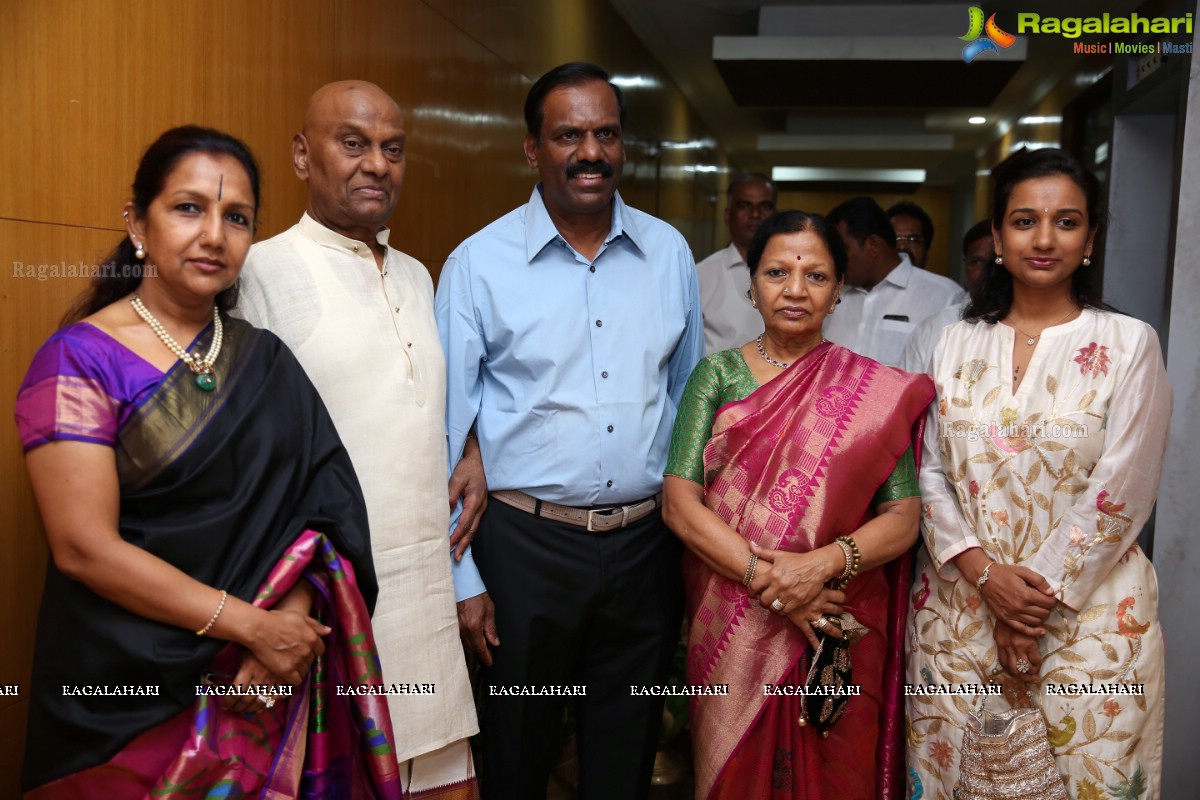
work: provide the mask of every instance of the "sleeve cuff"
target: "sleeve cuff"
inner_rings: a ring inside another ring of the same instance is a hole
[[[469,546],[464,554],[461,562],[454,561],[453,554],[450,555],[456,602],[461,602],[486,592],[486,588],[474,562],[471,550]]]
[[[945,580],[954,580],[962,576],[955,565],[953,559],[967,550],[981,546],[978,540],[974,537],[966,537],[945,548],[933,556],[938,576]]]

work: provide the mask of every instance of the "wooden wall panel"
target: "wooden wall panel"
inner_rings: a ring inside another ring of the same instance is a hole
[[[44,3],[6,3],[0,17],[0,83],[6,106],[16,109],[22,124],[6,126],[0,157],[0,174],[30,178],[0,182],[0,217],[115,228],[137,161],[145,147],[170,126],[193,123],[217,127],[245,139],[262,161],[268,194],[266,236],[288,226],[276,224],[277,217],[290,220],[303,210],[303,192],[290,177],[290,137],[300,124],[307,96],[332,75],[332,9],[328,3],[157,3],[152,0],[79,2],[52,0]]]
[[[602,55],[598,50],[606,39],[616,15],[607,4],[556,0],[524,0],[520,3],[490,3],[477,0],[424,0],[424,4],[435,11],[471,39],[483,43],[498,59],[514,68],[532,82],[544,71],[558,64],[578,60],[601,61]]]
[[[0,797],[15,797],[29,692],[34,632],[48,550],[25,468],[17,430],[12,420],[17,389],[37,348],[55,330],[64,310],[89,281],[83,276],[120,238],[117,232],[34,223],[0,220],[0,374],[3,378],[0,394],[0,459],[4,480],[0,481],[0,509],[4,509],[0,540],[0,685],[19,684],[19,695],[0,695]]]
[[[0,708],[0,798],[15,800],[20,797],[19,790],[19,776],[21,761],[23,755],[28,708],[28,700],[23,698],[20,702]]]
[[[306,207],[304,186],[294,175],[291,164],[291,138],[301,127],[308,98],[318,87],[334,79],[334,43],[330,34],[335,25],[334,8],[328,0],[249,2],[228,2],[198,3],[206,22],[204,30],[211,43],[200,51],[207,66],[207,81],[199,120],[243,138],[255,152],[262,170],[264,199],[257,238],[267,238],[294,225]],[[176,4],[156,3],[174,10]]]
[[[371,79],[395,94],[405,111],[409,140],[409,159],[405,191],[393,222],[394,242],[435,269],[464,237],[526,200],[537,175],[526,167],[520,147],[524,129],[522,105],[533,77],[566,60],[595,59],[615,74],[653,77],[659,89],[630,91],[629,165],[622,182],[622,193],[631,203],[653,213],[670,181],[657,170],[642,170],[648,146],[658,150],[661,140],[685,140],[700,133],[697,118],[649,55],[635,49],[610,48],[606,42],[632,40],[632,35],[604,3],[533,2],[499,10],[493,5],[450,1],[411,2],[404,14],[381,13],[381,2],[341,2],[337,16],[338,43],[335,70],[338,76]],[[703,251],[711,246],[711,206],[703,206],[710,218],[694,221],[693,176],[687,175],[681,191],[688,213],[671,217],[690,240],[700,231],[699,244]],[[529,47],[529,32],[546,31],[551,47]],[[455,36],[461,28],[470,36]]]
[[[451,23],[421,2],[406,2],[403,15],[383,13],[392,5],[383,0],[341,3],[338,10],[336,74],[340,78],[358,77],[376,82],[395,96],[405,112],[408,152],[405,188],[392,223],[392,244],[429,264],[439,266],[459,242],[492,220],[528,199],[534,180],[520,148],[524,129],[520,107],[529,85],[523,76],[478,42],[463,36]]]

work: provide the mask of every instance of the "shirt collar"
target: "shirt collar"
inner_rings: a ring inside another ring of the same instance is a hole
[[[915,268],[911,262],[909,254],[902,252],[898,253],[901,260],[899,264],[888,273],[883,282],[887,282],[902,288],[906,288],[911,278]]]
[[[369,260],[374,267],[376,263],[374,254],[366,244],[358,240],[352,239],[334,231],[317,221],[305,212],[302,216],[299,225],[302,232],[317,243],[330,247],[347,251],[351,254]],[[386,248],[388,244],[390,230],[385,226],[376,236],[377,241]]]
[[[545,206],[540,182],[532,192],[525,219],[527,252],[527,258],[530,262],[551,242],[560,235]],[[641,236],[633,216],[617,191],[614,195],[612,209],[612,221],[609,233],[605,240],[606,246],[620,236],[626,236],[638,250],[643,250],[640,242]]]
[[[726,249],[727,250],[726,265],[728,269],[740,268],[748,268],[748,265],[742,257],[735,244],[731,243]]]

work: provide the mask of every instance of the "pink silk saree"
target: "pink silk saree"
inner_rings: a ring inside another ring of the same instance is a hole
[[[808,642],[789,620],[765,610],[739,583],[716,574],[689,552],[684,565],[689,617],[688,676],[689,684],[728,684],[728,696],[692,698],[697,798],[826,798],[833,800],[903,797],[902,634],[907,606],[907,556],[859,575],[848,587],[846,607],[870,632],[851,648],[855,683],[862,686],[861,696],[851,698],[847,712],[823,740],[813,727],[798,727],[799,697],[765,696],[765,685],[801,685]],[[826,342],[742,401],[729,403],[718,410],[705,452],[705,503],[748,540],[769,548],[799,552],[814,550],[856,530],[873,515],[872,498],[910,445],[917,453],[927,405],[935,394],[931,380],[882,365]]]

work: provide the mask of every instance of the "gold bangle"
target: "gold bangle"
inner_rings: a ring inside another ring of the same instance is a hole
[[[856,577],[859,572],[861,564],[861,553],[857,544],[851,536],[840,536],[836,541],[850,548],[852,552],[852,562],[841,580],[841,586],[844,587],[852,580]]]
[[[845,564],[843,572],[837,579],[840,580],[845,580],[849,577],[853,564],[853,552],[849,544],[840,540],[835,540],[835,544],[842,550]]]
[[[227,600],[228,594],[227,590],[222,590],[220,602],[216,610],[208,622],[203,628],[196,631],[196,635],[201,636],[205,636],[211,629],[222,612]]]
[[[749,588],[755,574],[758,560],[758,555],[751,553],[750,557],[742,582],[743,586]]]

